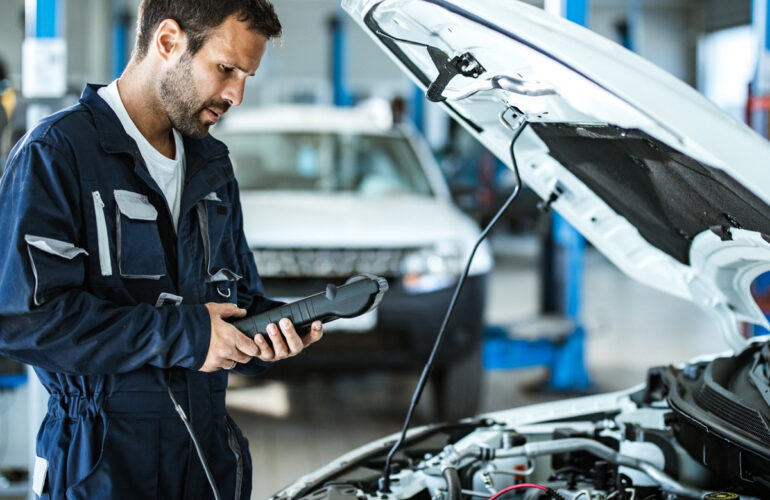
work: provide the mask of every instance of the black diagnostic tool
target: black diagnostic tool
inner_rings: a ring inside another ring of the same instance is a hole
[[[298,334],[308,330],[314,320],[319,320],[325,323],[341,318],[351,318],[359,316],[377,307],[388,288],[388,284],[385,278],[369,275],[359,275],[351,278],[343,285],[337,286],[328,284],[325,291],[272,309],[256,315],[233,321],[233,325],[249,337],[254,338],[258,333],[262,333],[266,340],[271,341],[266,334],[266,328],[269,323],[276,323],[284,317],[292,321]]]

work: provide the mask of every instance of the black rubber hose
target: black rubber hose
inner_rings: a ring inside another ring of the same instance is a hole
[[[447,467],[441,472],[447,484],[448,500],[461,500],[462,488],[458,472],[456,468],[452,467]]]

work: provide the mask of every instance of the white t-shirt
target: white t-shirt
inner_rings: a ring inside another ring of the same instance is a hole
[[[98,94],[112,109],[116,114],[126,132],[136,143],[150,174],[160,188],[164,195],[171,213],[175,231],[177,229],[180,212],[180,204],[185,171],[185,161],[184,148],[181,134],[176,129],[172,129],[175,142],[176,155],[174,159],[169,159],[153,147],[142,134],[131,119],[120,97],[117,86],[117,79],[107,86],[100,88]]]

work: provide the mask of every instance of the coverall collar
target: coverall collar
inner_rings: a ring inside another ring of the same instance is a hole
[[[138,158],[142,157],[134,140],[126,134],[117,116],[107,103],[98,94],[98,90],[105,85],[95,84],[87,84],[84,89],[80,98],[80,103],[90,110],[93,116],[99,136],[100,143],[105,152],[112,153],[124,153],[131,154]],[[184,136],[184,144],[186,153],[193,157],[201,158],[204,163],[212,158],[228,154],[227,147],[221,142],[208,135],[201,139],[194,139]]]

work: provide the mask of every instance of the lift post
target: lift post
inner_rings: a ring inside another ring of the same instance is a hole
[[[768,9],[768,0],[752,0],[752,23],[757,39],[760,43],[760,48],[757,52],[757,67],[754,80],[750,86],[749,96],[746,108],[746,120],[748,124],[764,137],[768,137],[768,120],[770,116],[770,32],[770,9]],[[770,273],[764,273],[757,278],[752,285],[752,292],[764,314],[770,320]],[[768,334],[767,330],[761,326],[751,325],[747,334],[756,336]]]
[[[26,125],[29,130],[42,118],[52,113],[61,103],[61,99],[66,94],[67,86],[65,26],[65,0],[25,0],[25,39],[23,43],[22,76],[22,92],[28,103],[26,111]],[[32,488],[35,465],[35,447],[37,430],[45,415],[47,408],[48,395],[32,368],[27,366],[28,411],[29,475],[29,483],[19,495],[26,494],[30,500],[37,498]]]
[[[125,4],[125,0],[111,0],[110,4],[111,28],[111,52],[110,65],[111,75],[113,79],[119,78],[128,63],[128,39],[130,16]]]
[[[549,389],[553,391],[584,391],[590,388],[591,382],[585,366],[585,334],[580,318],[585,240],[565,219],[552,211],[550,231],[544,240],[541,271],[542,292],[541,299],[541,315],[551,321],[542,321],[534,331],[539,330],[543,332],[521,337],[515,329],[510,336],[504,328],[490,326],[485,332],[484,355],[484,365],[487,369],[547,366],[550,370]],[[586,25],[588,10],[588,0],[546,0],[545,9],[582,25]]]
[[[585,246],[585,241],[581,234],[557,213],[552,212],[552,235],[555,248],[555,260],[551,263],[563,278],[552,294],[562,295],[561,312],[567,318],[573,321],[575,328],[566,338],[560,349],[556,350],[556,359],[551,371],[550,389],[555,390],[587,390],[591,384],[585,365],[585,334],[580,316],[583,278],[583,261]],[[586,26],[588,19],[589,0],[562,0],[562,15],[572,22]]]
[[[331,76],[333,88],[333,97],[335,106],[345,107],[353,105],[353,98],[348,86],[348,38],[347,17],[339,8],[329,19],[328,24],[331,35],[331,52],[332,56],[331,67]]]

